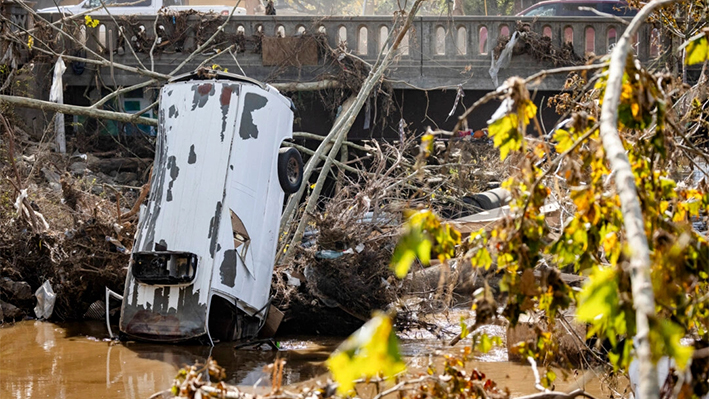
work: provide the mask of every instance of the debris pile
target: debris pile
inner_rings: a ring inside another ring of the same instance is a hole
[[[12,127],[13,135],[8,135],[4,128],[3,144],[15,141],[15,151],[3,151],[0,166],[3,178],[0,182],[0,303],[2,310],[1,322],[40,316],[33,311],[36,303],[34,292],[47,282],[56,295],[53,315],[41,315],[56,320],[80,319],[94,301],[103,297],[105,287],[122,292],[137,216],[137,209],[132,209],[141,192],[138,181],[144,181],[145,167],[128,157],[124,164],[119,152],[93,152],[110,158],[98,158],[94,155],[78,154],[71,157],[64,157],[52,152],[49,144],[34,142],[20,127]]]
[[[506,175],[506,164],[500,163],[487,139],[468,138],[437,143],[428,157],[429,166],[417,166],[416,158],[422,156],[416,140],[410,139],[396,145],[379,145],[372,141],[369,154],[356,154],[367,159],[358,175],[346,177],[347,181],[333,197],[322,199],[320,208],[313,216],[314,223],[306,231],[301,244],[293,253],[292,259],[280,259],[274,271],[273,304],[286,314],[278,333],[346,335],[353,332],[371,317],[372,311],[392,306],[415,289],[427,287],[414,295],[436,297],[439,279],[432,283],[432,273],[417,273],[415,279],[398,280],[391,271],[389,265],[403,221],[403,210],[428,207],[451,218],[477,213],[476,201],[465,201],[467,194],[485,190],[494,180]],[[407,326],[422,327],[413,322],[418,318],[400,314],[400,318]],[[286,242],[295,227],[281,234],[282,242]],[[451,305],[452,295],[446,295],[444,307]],[[426,307],[427,312],[434,311],[434,307]],[[470,273],[459,273],[470,278]],[[458,272],[450,278],[459,278]]]
[[[557,67],[576,65],[580,65],[585,61],[585,57],[576,53],[572,43],[564,41],[560,48],[554,45],[551,38],[540,34],[532,30],[530,23],[523,23],[517,20],[515,31],[519,33],[519,38],[514,45],[512,52],[512,56],[517,56],[523,54],[528,54],[534,59],[540,62],[550,63]],[[493,51],[494,58],[498,59],[511,39],[509,36],[500,36],[496,46]]]

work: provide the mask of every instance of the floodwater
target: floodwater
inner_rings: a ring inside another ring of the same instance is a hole
[[[153,394],[170,388],[179,368],[185,365],[203,361],[211,355],[227,372],[227,382],[251,392],[267,392],[270,385],[269,376],[264,367],[279,357],[286,359],[283,380],[284,385],[313,384],[328,377],[324,361],[341,340],[336,338],[310,337],[286,338],[278,340],[282,351],[234,349],[233,344],[219,344],[213,348],[201,346],[171,345],[158,345],[132,342],[118,343],[107,340],[105,325],[99,322],[74,323],[61,325],[38,321],[25,321],[0,327],[0,399],[45,398],[67,399],[80,398],[130,399],[147,398]],[[507,386],[514,395],[535,393],[533,372],[529,365],[508,362],[505,348],[494,348],[491,352],[477,357],[473,366],[497,381],[498,386]],[[452,348],[424,333],[410,333],[402,336],[402,353],[406,358],[410,371],[424,370],[430,361],[439,362],[444,354],[457,353],[463,348],[461,344]],[[569,379],[556,385],[557,391],[569,391],[579,387],[585,388],[599,397],[608,396],[609,392],[590,372],[578,372],[575,378],[573,371]],[[490,325],[487,334],[504,335],[504,328]]]

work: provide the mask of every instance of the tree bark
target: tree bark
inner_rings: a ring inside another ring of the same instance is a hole
[[[460,16],[465,15],[463,0],[454,0],[454,5],[452,13],[454,15]]]
[[[623,34],[612,52],[607,83],[602,108],[600,122],[600,133],[606,156],[615,175],[615,182],[621,204],[628,246],[632,252],[628,271],[631,277],[633,299],[636,312],[636,348],[640,371],[639,391],[636,397],[644,399],[659,399],[659,389],[657,372],[651,358],[651,348],[649,340],[649,318],[655,317],[655,303],[650,274],[651,264],[649,247],[644,228],[644,220],[630,163],[618,132],[618,109],[627,57],[631,44],[631,39],[653,10],[660,6],[677,0],[653,0],[640,10]]]
[[[87,107],[63,104],[59,104],[41,100],[23,97],[4,95],[0,95],[0,103],[6,103],[15,106],[38,109],[45,111],[60,112],[65,114],[87,116],[101,119],[112,120],[127,123],[133,123],[151,126],[157,126],[157,120],[143,117],[136,116],[131,114],[109,111]]]

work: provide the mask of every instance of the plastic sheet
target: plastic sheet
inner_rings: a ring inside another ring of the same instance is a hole
[[[489,70],[489,74],[494,82],[495,87],[499,87],[498,74],[500,70],[508,67],[510,63],[513,49],[519,37],[519,32],[515,31],[496,61],[494,57],[494,52],[491,52],[491,66]]]
[[[62,77],[67,67],[60,56],[55,63],[52,85],[50,91],[49,101],[59,104],[63,104],[63,81]],[[54,119],[54,125],[57,149],[60,153],[66,153],[65,127],[64,124],[64,114],[60,113],[56,113]]]
[[[37,304],[34,309],[35,314],[38,319],[48,319],[52,315],[56,299],[56,295],[53,290],[49,281],[47,280],[35,291],[35,296],[37,299]]]

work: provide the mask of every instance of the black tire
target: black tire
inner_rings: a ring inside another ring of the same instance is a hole
[[[302,158],[298,150],[297,149],[290,147],[279,149],[278,160],[278,175],[280,184],[283,190],[287,194],[291,194],[297,192],[300,188],[303,178],[303,172],[304,168]]]

